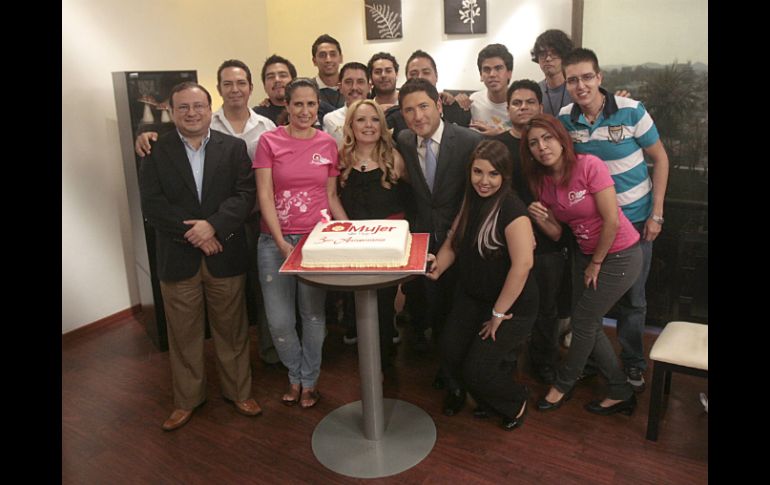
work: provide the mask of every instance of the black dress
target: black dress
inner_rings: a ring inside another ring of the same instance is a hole
[[[350,220],[373,219],[404,219],[404,210],[405,184],[402,182],[393,184],[389,190],[382,186],[381,179],[384,172],[379,168],[365,172],[352,169],[344,187],[339,190],[341,202]],[[395,314],[394,303],[397,291],[397,285],[377,290],[379,327],[381,355],[381,364],[384,369],[391,364],[390,356],[393,345],[392,340],[395,335],[394,318]],[[346,298],[346,311],[355,312],[352,298]]]
[[[496,333],[495,342],[490,337],[483,341],[478,334],[483,323],[491,318],[491,311],[501,291],[511,263],[507,247],[503,247],[490,257],[482,258],[476,247],[476,234],[481,223],[480,213],[486,200],[475,195],[471,201],[468,234],[473,236],[463,238],[460,249],[457,254],[457,262],[462,278],[457,290],[452,309],[441,337],[442,367],[469,392],[482,409],[510,418],[515,418],[527,397],[525,387],[512,379],[517,364],[513,350],[525,342],[537,315],[538,298],[537,287],[531,272],[520,294],[510,309],[495,309],[507,313],[513,313],[513,318],[502,322]],[[527,215],[526,207],[516,194],[510,193],[503,199],[497,221],[498,240],[505,241],[504,229],[516,218]]]
[[[344,187],[340,188],[340,196],[341,202],[350,220],[395,218],[403,219],[404,205],[404,183],[392,184],[391,188],[387,189],[380,184],[383,172],[379,167],[375,169],[365,172],[352,169]]]

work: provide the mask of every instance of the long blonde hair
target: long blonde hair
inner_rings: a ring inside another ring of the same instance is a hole
[[[394,148],[391,135],[388,129],[384,113],[379,105],[370,99],[356,100],[347,110],[343,131],[343,143],[339,153],[340,172],[340,185],[344,187],[353,167],[359,160],[355,150],[358,144],[352,129],[355,112],[363,105],[369,105],[375,110],[379,119],[380,135],[372,155],[382,171],[381,185],[387,189],[391,189],[393,184],[397,183],[398,177],[395,172],[393,152]]]

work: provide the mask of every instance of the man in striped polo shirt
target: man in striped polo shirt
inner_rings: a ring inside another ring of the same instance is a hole
[[[605,161],[613,178],[619,206],[640,233],[640,243],[643,253],[643,268],[638,280],[618,303],[620,314],[617,324],[618,338],[622,348],[621,357],[629,382],[637,392],[643,391],[645,386],[643,372],[646,368],[643,345],[643,336],[646,314],[645,286],[650,267],[653,242],[662,229],[664,201],[669,169],[668,157],[652,119],[640,101],[611,95],[601,87],[603,77],[595,53],[588,49],[576,48],[562,60],[568,91],[574,102],[562,108],[558,117],[570,134],[577,153],[590,153]],[[651,181],[645,158],[651,161],[654,168]]]

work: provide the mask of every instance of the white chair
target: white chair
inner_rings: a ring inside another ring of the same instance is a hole
[[[679,321],[672,321],[667,324],[653,345],[650,354],[650,358],[654,363],[646,439],[657,442],[659,424],[661,415],[664,396],[664,383],[666,396],[670,394],[671,372],[678,372],[708,378],[708,324]]]

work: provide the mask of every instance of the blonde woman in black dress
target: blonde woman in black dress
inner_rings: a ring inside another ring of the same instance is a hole
[[[403,180],[406,174],[403,158],[394,147],[382,109],[372,100],[357,100],[349,106],[343,129],[344,137],[340,152],[340,196],[343,207],[351,220],[370,219],[405,219],[405,200],[408,190]],[[378,311],[380,327],[381,359],[383,369],[389,366],[395,330],[394,323],[394,304],[397,288],[394,286],[378,290]]]

